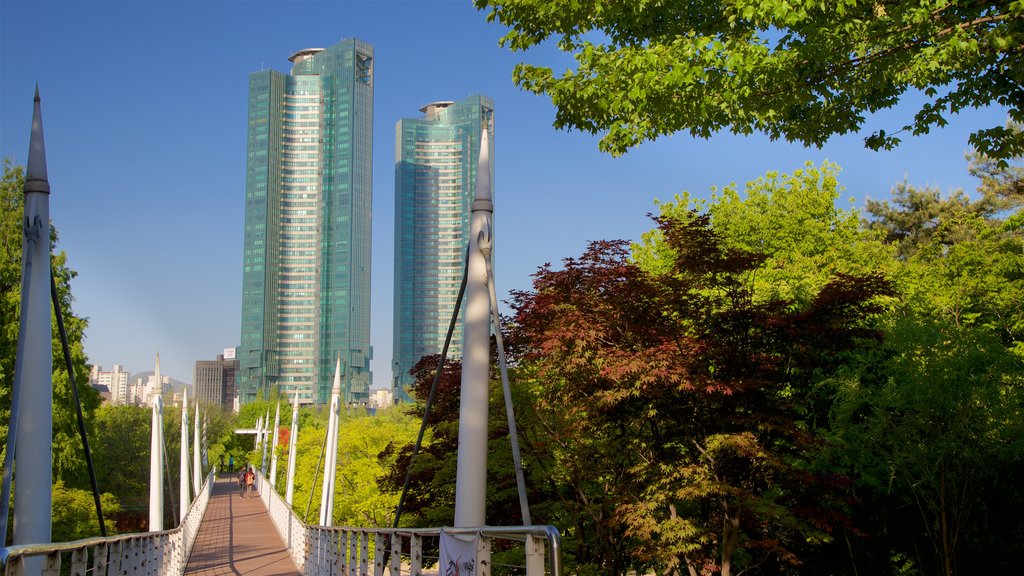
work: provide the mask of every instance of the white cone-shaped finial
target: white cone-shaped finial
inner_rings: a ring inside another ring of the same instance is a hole
[[[287,476],[286,495],[286,502],[290,507],[293,501],[294,489],[295,461],[295,452],[297,443],[298,425],[298,393],[296,392],[294,397],[291,424],[289,434],[289,447]]]
[[[324,477],[321,502],[320,525],[327,526],[333,525],[333,508],[337,461],[337,442],[340,414],[341,372],[341,361],[339,356],[337,361],[332,394],[325,451]]]
[[[490,173],[489,136],[486,127],[482,132],[473,209],[470,220],[470,231],[466,286],[466,307],[463,313],[463,358],[461,382],[457,469],[454,526],[459,527],[473,527],[485,525],[485,515],[488,421],[488,394],[490,351],[490,300],[487,275],[487,260],[492,250],[492,232],[491,221],[493,208]]]
[[[46,158],[41,113],[41,102],[37,84],[34,101],[34,108],[31,131],[30,146],[24,184],[26,192],[41,192],[49,194],[51,190],[48,182]]]

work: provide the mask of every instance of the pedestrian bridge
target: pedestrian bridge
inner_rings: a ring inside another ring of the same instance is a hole
[[[213,470],[179,526],[170,530],[87,539],[64,543],[13,546],[0,549],[0,572],[5,576],[37,574],[41,565],[43,576],[131,576],[194,575],[198,576],[243,575],[266,576],[403,576],[490,576],[494,575],[561,576],[559,533],[551,526],[404,529],[333,527],[304,524],[257,470],[256,497],[241,498],[234,476],[218,478]],[[472,542],[475,549],[471,561],[443,569],[439,565],[439,542],[443,534]]]

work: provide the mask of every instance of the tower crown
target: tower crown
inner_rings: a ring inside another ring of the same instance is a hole
[[[316,54],[324,51],[324,48],[307,48],[298,51],[293,54],[288,58],[290,62],[296,63],[300,62]]]

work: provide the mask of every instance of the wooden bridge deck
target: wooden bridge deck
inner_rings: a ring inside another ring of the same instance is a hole
[[[227,476],[217,479],[213,487],[206,512],[184,574],[199,576],[247,575],[260,576],[299,576],[299,572],[277,532],[261,499],[256,494],[242,499],[234,476]]]

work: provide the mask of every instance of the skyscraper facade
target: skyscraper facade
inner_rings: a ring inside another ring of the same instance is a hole
[[[371,382],[370,363],[370,277],[372,182],[373,46],[350,38],[328,48],[303,49],[289,57],[293,65],[289,75],[268,69],[249,76],[248,130],[241,336],[239,352],[238,392],[241,404],[268,396],[274,389],[305,404],[328,402],[337,358],[341,357],[345,401],[349,404],[365,404]]]
[[[441,352],[462,279],[482,131],[486,128],[493,143],[493,101],[486,96],[475,95],[458,102],[445,101],[431,103],[420,109],[424,117],[401,119],[396,126],[394,313],[392,375],[396,399],[406,399],[405,387],[413,382],[408,371],[424,356]],[[449,358],[461,357],[462,324],[459,320],[449,347]],[[493,183],[493,144],[490,169]]]

